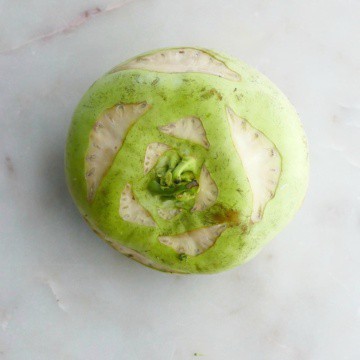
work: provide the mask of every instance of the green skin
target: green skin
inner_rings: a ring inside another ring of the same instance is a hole
[[[143,70],[124,70],[106,74],[94,83],[82,98],[74,114],[69,132],[66,150],[66,172],[69,189],[81,213],[93,229],[108,241],[121,244],[138,252],[167,271],[186,273],[215,273],[235,267],[249,260],[291,220],[302,203],[308,185],[308,156],[306,139],[296,112],[285,96],[264,76],[244,63],[219,53],[202,49],[241,75],[241,81],[233,81],[202,73],[165,73]],[[282,158],[282,170],[274,198],[267,203],[262,220],[254,224],[249,221],[252,209],[252,192],[241,161],[233,145],[226,115],[226,106],[231,107],[239,116],[248,120],[253,127],[261,131],[274,143]],[[128,132],[122,146],[109,170],[104,177],[92,202],[87,201],[84,160],[89,144],[89,135],[95,122],[103,111],[119,103],[139,103],[145,101],[151,105],[151,109],[138,119]],[[229,225],[211,248],[196,256],[186,256],[159,242],[158,237],[164,235],[172,235],[225,222]],[[166,153],[159,160],[157,166],[145,175],[142,167],[147,144],[160,141],[180,153],[187,154],[195,160],[193,164],[186,164],[180,186],[174,183],[174,168],[171,169],[171,178],[159,185],[159,172],[163,177],[166,172],[159,164]],[[157,128],[188,116],[200,118],[211,146],[208,150],[199,145],[161,133]],[[197,189],[195,182],[189,189],[178,189],[197,178],[204,162],[219,190],[216,204],[204,211],[189,212]],[[124,221],[119,215],[119,201],[121,193],[127,183],[132,184],[132,190],[142,206],[150,212],[158,226],[148,227]],[[180,193],[190,193],[183,206],[179,203],[183,211],[171,220],[164,220],[158,214],[157,210],[166,198],[173,198]]]

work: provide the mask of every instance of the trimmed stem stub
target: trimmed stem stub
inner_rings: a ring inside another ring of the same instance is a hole
[[[177,121],[164,126],[159,127],[159,130],[163,133],[172,136],[176,138],[187,140],[202,146],[209,150],[210,144],[207,138],[206,133],[201,120],[194,116],[190,116],[181,119]]]
[[[265,207],[269,201],[273,198],[279,181],[281,170],[281,157],[276,147],[262,132],[251,126],[249,122],[237,116],[231,108],[226,107],[227,116],[230,127],[231,135],[235,148],[243,164],[253,195],[253,208],[250,220],[254,223],[261,221]]]
[[[201,254],[207,250],[214,245],[216,241],[225,230],[226,228],[226,224],[218,224],[213,226],[196,229],[191,231],[176,235],[172,236],[160,236],[159,241],[163,244],[172,248],[179,254],[185,254],[191,256],[196,256]]]
[[[155,142],[148,145],[146,150],[144,162],[144,173],[147,174],[155,165],[159,157],[166,151],[171,149],[171,147],[165,144],[157,142]]]
[[[240,81],[241,79],[240,75],[236,72],[232,70],[223,63],[204,51],[198,49],[186,48],[182,48],[178,49],[169,49],[138,57],[114,68],[110,73],[113,73],[124,70],[129,70],[134,69],[170,73],[202,73],[220,77],[234,81]]]
[[[204,164],[200,172],[199,184],[199,191],[196,197],[195,204],[191,210],[192,212],[197,211],[202,211],[210,207],[215,204],[218,196],[218,188],[215,182],[212,178],[208,170]]]
[[[157,226],[151,215],[138,201],[135,197],[132,191],[130,184],[127,184],[121,194],[119,212],[120,217],[124,220],[130,222],[146,226],[155,227]]]
[[[111,166],[116,156],[122,145],[126,135],[131,126],[145,113],[150,109],[150,105],[145,102],[134,104],[118,104],[109,109],[103,111],[97,119],[89,135],[89,146],[85,158],[85,176],[87,188],[87,199],[91,202],[94,198],[97,190],[104,176]]]

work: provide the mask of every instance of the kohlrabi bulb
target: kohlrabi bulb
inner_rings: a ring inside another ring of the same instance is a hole
[[[250,259],[291,220],[303,200],[308,183],[308,159],[306,139],[296,112],[284,95],[265,77],[242,62],[211,50],[192,48],[174,48],[153,51],[136,57],[116,67],[95,82],[83,97],[75,112],[69,132],[66,150],[66,172],[69,189],[83,217],[94,231],[117,250],[143,264],[158,270],[177,273],[214,273],[235,267]]]

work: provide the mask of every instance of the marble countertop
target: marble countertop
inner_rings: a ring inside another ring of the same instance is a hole
[[[0,359],[60,359],[183,360],[200,358],[206,360],[299,360],[360,359],[360,354],[360,43],[360,3],[356,0],[300,1],[200,0],[0,0],[0,232]],[[64,181],[63,158],[65,140],[72,113],[81,96],[97,77],[121,61],[152,48],[180,45],[196,45],[220,50],[242,59],[267,75],[286,93],[301,115],[310,145],[311,175],[309,191],[303,206],[293,222],[254,259],[244,266],[222,274],[205,276],[181,276],[164,274],[145,268],[117,253],[96,237],[84,224],[69,195]]]

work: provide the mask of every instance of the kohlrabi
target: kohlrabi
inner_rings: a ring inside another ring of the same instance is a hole
[[[306,139],[296,112],[286,98],[267,78],[238,60],[209,50],[192,48],[174,48],[153,51],[136,57],[116,67],[95,82],[83,97],[75,112],[69,132],[66,153],[66,174],[70,191],[83,217],[95,232],[116,249],[137,261],[158,270],[177,273],[213,273],[232,268],[250,259],[291,220],[303,200],[308,181],[308,160]]]

